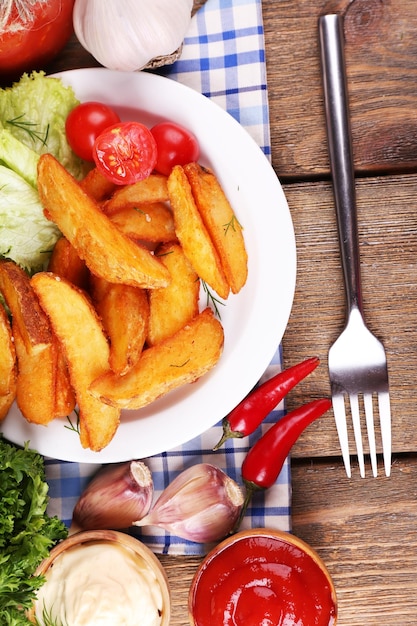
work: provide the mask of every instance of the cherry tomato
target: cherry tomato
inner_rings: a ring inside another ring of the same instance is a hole
[[[73,31],[72,15],[74,0],[13,0],[11,4],[11,10],[7,20],[0,32],[0,78],[10,80],[16,80],[24,72],[43,68],[65,45]]]
[[[97,137],[93,150],[93,155],[97,168],[109,179],[116,184],[132,184],[149,176],[154,169],[157,159],[157,148],[156,143],[149,129],[141,123],[135,122],[122,122],[109,128]]]
[[[158,156],[155,168],[159,173],[169,175],[174,165],[184,165],[198,160],[200,152],[199,144],[195,135],[185,128],[173,122],[161,122],[151,128],[151,132],[155,139],[158,151]]]
[[[66,121],[66,131],[67,139],[72,149],[78,156],[87,161],[93,161],[93,148],[96,138],[104,131],[108,128],[120,122],[118,114],[110,107],[102,103],[93,101],[78,104],[69,114]]]

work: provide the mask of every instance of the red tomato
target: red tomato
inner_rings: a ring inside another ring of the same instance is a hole
[[[109,128],[97,137],[93,150],[93,155],[97,168],[109,179],[116,184],[132,184],[149,176],[154,169],[157,159],[157,148],[156,143],[149,129],[141,123],[135,122],[123,122]]]
[[[198,160],[200,152],[199,144],[194,134],[185,128],[175,123],[169,122],[162,122],[154,126],[151,130],[156,142],[158,151],[158,157],[155,169],[162,174],[169,175],[174,165],[184,165]]]
[[[0,77],[12,80],[18,79],[23,72],[41,68],[55,56],[63,48],[73,31],[72,15],[74,0],[10,0],[11,11],[7,21],[0,32]]]
[[[92,101],[83,103],[74,108],[69,114],[66,121],[66,133],[67,139],[72,149],[78,156],[87,161],[93,161],[93,148],[96,138],[104,131],[108,128],[120,122],[118,114],[110,107],[102,103]]]

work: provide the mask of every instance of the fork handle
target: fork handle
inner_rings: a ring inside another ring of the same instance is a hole
[[[348,309],[357,308],[362,311],[360,267],[355,186],[353,156],[346,75],[342,18],[336,14],[329,14],[319,17],[319,33],[323,80],[328,146],[338,227],[340,249]]]

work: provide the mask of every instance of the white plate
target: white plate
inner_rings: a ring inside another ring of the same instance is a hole
[[[245,129],[216,104],[197,92],[173,80],[148,73],[121,73],[100,68],[69,71],[58,75],[67,84],[72,86],[80,101],[95,100],[107,103],[118,109],[122,118],[138,119],[149,125],[165,118],[186,126],[197,135],[201,149],[201,161],[215,170],[243,228],[249,259],[248,281],[240,293],[230,297],[220,309],[225,335],[225,345],[221,360],[211,372],[195,383],[172,393],[141,410],[123,413],[121,424],[113,440],[103,451],[96,453],[82,448],[77,434],[65,428],[66,420],[57,420],[46,427],[28,424],[14,405],[0,428],[6,438],[19,445],[30,440],[30,446],[44,455],[63,460],[98,463],[116,462],[154,455],[180,445],[200,434],[223,418],[254,386],[269,364],[281,340],[287,324],[294,296],[296,271],[296,252],[293,226],[287,202],[277,177],[265,156]]]

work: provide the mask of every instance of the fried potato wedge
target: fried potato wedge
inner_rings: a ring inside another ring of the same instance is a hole
[[[103,204],[102,208],[105,214],[111,215],[124,208],[134,206],[138,207],[143,204],[155,203],[168,201],[167,179],[164,175],[155,173],[144,179],[136,183],[118,188],[113,194],[110,199]]]
[[[49,317],[55,333],[59,340],[66,358],[70,377],[79,409],[80,431],[81,446],[98,452],[111,441],[117,429],[120,419],[120,410],[100,401],[88,391],[92,381],[109,369],[109,346],[97,314],[92,304],[83,292],[67,281],[51,273],[41,272],[32,277],[33,287],[39,298],[41,305]]]
[[[16,397],[17,383],[17,366],[15,348],[10,323],[4,307],[0,304],[0,422],[5,418]]]
[[[94,166],[80,182],[81,188],[94,200],[98,202],[103,202],[109,198],[116,188],[116,185],[105,176]]]
[[[177,241],[172,211],[163,203],[156,203],[127,207],[109,216],[110,220],[127,236],[136,241],[147,241],[155,243]]]
[[[56,365],[55,390],[55,406],[54,413],[56,417],[62,417],[70,415],[76,406],[76,400],[74,391],[71,383],[67,364],[64,353],[62,352],[60,344],[57,338],[55,336],[57,354]]]
[[[172,277],[170,285],[166,288],[149,291],[149,303],[150,307],[149,328],[147,340],[148,345],[154,345],[171,336],[184,326],[198,314],[200,283],[198,276],[185,255],[179,243],[162,244],[156,251],[156,254],[167,267]]]
[[[75,249],[65,237],[60,237],[55,244],[50,259],[48,266],[48,271],[67,279],[68,281],[82,289],[87,289],[89,284],[89,271],[84,261],[79,256]]]
[[[231,289],[232,293],[238,293],[246,282],[248,271],[248,258],[241,226],[217,178],[213,172],[196,163],[191,163],[184,166],[184,170],[191,187],[195,202],[220,258],[223,269]]]
[[[211,309],[207,308],[197,316],[187,325],[170,338],[159,344],[144,351],[140,360],[125,376],[118,376],[110,371],[100,376],[92,383],[90,390],[95,396],[112,405],[125,409],[138,409],[147,405],[158,398],[181,386],[195,381],[209,371],[218,361],[222,353],[224,340],[224,333],[220,322],[215,318]]]
[[[36,352],[28,350],[20,331],[20,327],[13,322],[12,327],[18,366],[16,399],[18,407],[26,420],[32,423],[46,425],[56,417],[56,371],[57,357],[56,344],[52,342]]]
[[[176,165],[168,178],[168,189],[171,206],[173,210],[176,233],[185,254],[201,279],[214,289],[221,298],[227,299],[230,289],[221,265],[220,259],[201,217],[195,202],[189,182],[182,166]]]
[[[151,288],[164,287],[168,285],[170,278],[168,271],[146,248],[140,246],[124,235],[102,212],[97,204],[85,193],[77,182],[51,154],[45,154],[40,157],[38,165],[38,191],[47,217],[54,221],[63,234],[74,247],[92,273],[114,283],[131,284],[138,287]]]
[[[0,289],[12,316],[12,332],[16,351],[18,368],[16,397],[17,403],[23,415],[28,421],[39,424],[46,424],[56,417],[55,410],[55,395],[57,352],[53,334],[48,318],[40,305],[29,278],[25,271],[12,261],[6,260],[0,260]]]
[[[0,292],[2,293],[13,318],[14,326],[19,328],[20,334],[28,352],[30,353],[42,351],[53,342],[51,326],[47,317],[41,307],[37,297],[33,290],[28,274],[12,260],[0,259]]]
[[[140,358],[148,332],[149,314],[149,303],[146,290],[135,287],[110,283],[91,275],[91,294],[95,308],[99,315],[110,342],[110,352],[109,363],[112,370],[121,375],[125,374]]]

